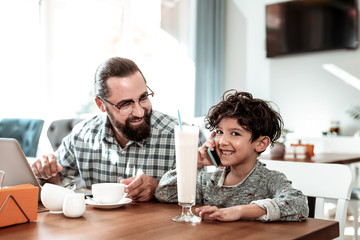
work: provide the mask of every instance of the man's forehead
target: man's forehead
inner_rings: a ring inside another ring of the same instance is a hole
[[[109,93],[109,97],[115,97],[123,99],[133,98],[137,98],[138,97],[142,94],[147,91],[146,84],[141,74],[140,73],[138,74],[134,74],[130,76],[126,77],[113,77],[109,78],[107,82]]]

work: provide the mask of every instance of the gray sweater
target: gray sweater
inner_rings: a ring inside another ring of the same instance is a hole
[[[223,186],[225,177],[230,170],[230,168],[218,169],[214,172],[199,171],[197,181],[196,203],[204,205],[212,205],[220,207],[229,207],[239,205],[244,205],[253,203],[267,210],[267,214],[257,219],[263,221],[300,221],[308,218],[309,210],[306,196],[299,190],[292,188],[291,181],[287,180],[286,176],[280,172],[267,169],[263,163],[258,160],[251,172],[246,176],[242,182],[232,186]],[[166,202],[177,202],[177,187],[176,168],[167,172],[161,179],[155,194],[155,196],[159,201]]]

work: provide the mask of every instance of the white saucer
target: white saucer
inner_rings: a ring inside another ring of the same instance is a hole
[[[118,208],[123,206],[131,202],[133,201],[129,198],[124,198],[117,203],[113,204],[104,204],[98,203],[94,200],[91,198],[89,198],[85,200],[85,202],[86,204],[92,206],[96,208],[110,209],[114,208]]]

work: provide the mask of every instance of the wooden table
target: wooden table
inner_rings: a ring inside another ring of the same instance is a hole
[[[120,208],[114,209],[99,209],[88,206],[86,212],[83,217],[74,219],[68,218],[61,214],[54,215],[47,212],[39,213],[37,222],[28,223],[4,228],[0,229],[0,239],[36,239],[40,240],[59,239],[99,239],[103,240],[110,239],[170,239],[174,240],[179,239],[187,239],[191,240],[198,239],[272,239],[280,240],[291,239],[332,239],[339,236],[339,224],[335,221],[323,220],[310,218],[302,222],[276,222],[264,223],[256,221],[238,221],[234,222],[204,221],[196,224],[186,223],[174,223],[171,218],[179,214],[181,210],[180,206],[176,204],[165,204],[154,201],[143,203],[131,203]]]
[[[336,153],[318,153],[310,159],[305,159],[288,157],[292,155],[285,155],[285,159],[281,159],[271,158],[270,155],[262,155],[258,158],[261,159],[259,160],[264,159],[278,160],[293,161],[305,162],[326,163],[334,163],[345,164],[349,164],[357,162],[360,162],[360,154],[356,154]]]

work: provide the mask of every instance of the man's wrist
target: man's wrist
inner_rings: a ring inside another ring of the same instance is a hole
[[[58,185],[60,185],[60,175],[59,173],[55,176],[47,179],[43,178],[37,178],[40,184],[40,185],[44,185],[46,183],[50,183]]]

